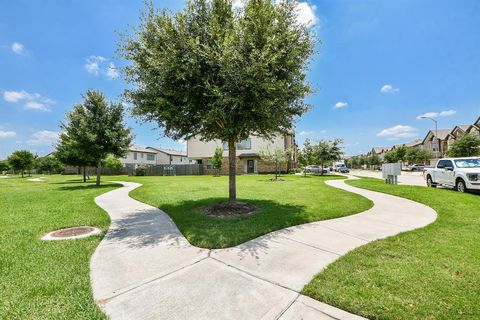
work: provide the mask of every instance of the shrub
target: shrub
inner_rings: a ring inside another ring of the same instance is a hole
[[[145,166],[138,166],[135,170],[135,175],[138,176],[144,176],[146,175],[147,167]]]

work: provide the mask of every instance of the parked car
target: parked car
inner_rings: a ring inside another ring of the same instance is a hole
[[[480,190],[480,157],[467,157],[465,158],[445,158],[438,160],[434,168],[427,168],[424,173],[427,185],[430,187],[435,187],[439,185],[454,187],[460,192],[465,192],[469,190]]]
[[[424,171],[425,167],[425,165],[423,164],[412,164],[405,167],[404,166],[404,170],[409,171],[415,172],[416,171]]]
[[[321,166],[315,165],[309,165],[305,167],[305,171],[308,173],[320,173],[321,168],[319,167]]]
[[[349,171],[348,167],[344,166],[340,167],[339,167],[337,171],[340,173],[349,173]]]

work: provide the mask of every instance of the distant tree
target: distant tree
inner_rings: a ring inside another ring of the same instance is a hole
[[[407,162],[411,164],[416,163],[426,163],[426,162],[434,157],[433,153],[431,151],[423,149],[424,148],[414,147],[410,147],[412,148],[407,148],[407,150],[405,158]]]
[[[323,176],[323,168],[326,163],[338,160],[341,158],[343,153],[341,147],[343,140],[339,139],[332,140],[320,140],[318,144],[315,147],[315,156],[321,166],[321,173]]]
[[[280,175],[280,170],[281,172],[280,166],[288,162],[288,153],[289,152],[284,149],[280,148],[276,148],[272,150],[268,148],[265,149],[260,151],[259,155],[263,160],[274,163],[275,167],[275,180],[278,180],[278,176]]]
[[[53,155],[49,155],[51,156],[41,157],[43,158],[38,158],[36,162],[36,167],[39,171],[48,173],[48,174],[61,172],[63,170],[63,166],[61,162]]]
[[[212,158],[211,157],[211,161],[213,168],[217,169],[217,176],[221,175],[220,174],[220,172],[223,162],[223,148],[219,147],[217,147],[214,152],[214,154]]]
[[[317,163],[315,149],[314,145],[312,145],[309,139],[306,139],[303,144],[303,148],[299,151],[298,156],[298,162],[303,166],[304,170],[304,174],[306,177],[306,172],[305,167],[311,164],[313,164]]]
[[[7,160],[4,160],[0,161],[0,173],[4,171],[6,171],[10,170],[10,166]]]
[[[108,154],[118,157],[124,156],[133,138],[130,131],[123,122],[124,112],[124,108],[122,104],[107,102],[106,98],[100,91],[88,90],[84,98],[83,103],[75,106],[72,111],[67,114],[67,120],[66,124],[61,123],[62,132],[60,136],[61,141],[66,141],[69,149],[75,151],[72,155],[95,164],[96,168],[96,185],[100,186],[100,181],[102,160],[106,158]]]
[[[35,155],[31,152],[27,150],[17,150],[19,151],[14,151],[8,158],[7,160],[11,167],[15,170],[20,170],[22,178],[24,177],[24,171],[27,170],[31,170],[33,167],[35,163],[36,155]]]
[[[121,169],[123,166],[122,162],[119,159],[119,158],[113,155],[109,154],[102,162],[103,166],[107,168],[116,169]]]
[[[476,156],[480,155],[480,136],[474,136],[469,134],[465,134],[454,141],[450,146],[446,154],[450,157],[463,157]]]
[[[368,157],[366,161],[367,161],[368,165],[371,166],[375,167],[379,165],[381,162],[381,160],[379,156],[375,153],[374,153]]]
[[[394,149],[396,157],[396,160],[397,162],[400,161],[404,162],[406,159],[407,147],[405,146],[399,146]]]
[[[119,50],[122,57],[133,62],[123,70],[127,81],[134,85],[124,93],[133,106],[133,114],[146,121],[153,121],[163,128],[164,135],[174,139],[197,136],[206,141],[219,140],[227,142],[229,154],[229,203],[234,205],[236,201],[236,143],[254,135],[269,139],[292,128],[294,119],[309,109],[302,99],[311,92],[306,76],[307,64],[314,50],[313,34],[307,25],[297,22],[297,1],[246,0],[243,6],[235,11],[232,7],[233,0],[188,0],[184,9],[173,14],[165,10],[159,12],[150,4],[143,16],[142,23],[131,36],[126,36]]]
[[[384,156],[384,162],[389,163],[393,163],[398,162],[397,155],[395,149],[393,149],[388,151],[387,151]]]

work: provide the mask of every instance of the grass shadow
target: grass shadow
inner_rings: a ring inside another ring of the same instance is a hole
[[[88,182],[82,185],[68,186],[62,186],[58,188],[59,190],[70,191],[80,190],[89,189],[101,189],[115,187],[120,186],[119,184],[113,183],[102,184],[99,186],[94,185],[96,184],[88,184]]]

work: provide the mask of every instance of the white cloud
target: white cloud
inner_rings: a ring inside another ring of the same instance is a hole
[[[113,62],[110,62],[108,67],[106,71],[106,76],[110,79],[112,80],[118,78],[119,74],[118,70],[114,64]]]
[[[456,111],[452,109],[448,110],[446,110],[438,112],[428,112],[417,116],[416,119],[419,120],[423,119],[424,118],[428,118],[447,117],[456,114]]]
[[[300,136],[302,136],[311,135],[315,133],[315,131],[311,130],[313,131],[301,131],[297,134]]]
[[[454,110],[444,110],[446,111],[441,111],[439,115],[439,116],[444,117],[450,116],[456,114],[456,111]]]
[[[310,5],[309,3],[305,2],[299,2],[297,6],[297,22],[301,24],[304,24],[308,26],[313,26],[317,24],[318,23],[318,19],[315,13],[316,9],[316,5]]]
[[[346,102],[337,102],[334,107],[335,109],[347,107],[348,105],[348,103]]]
[[[47,107],[44,103],[42,103],[35,101],[30,101],[26,103],[25,102],[24,108],[28,110],[37,110],[49,112],[51,109]]]
[[[400,90],[399,88],[395,88],[391,85],[390,84],[386,84],[382,86],[380,90],[383,93],[392,93],[399,92]]]
[[[57,132],[46,130],[40,130],[42,131],[38,131],[33,134],[32,135],[31,139],[30,139],[25,142],[29,145],[51,145],[55,144],[58,138],[59,133]]]
[[[386,137],[390,140],[395,140],[403,138],[412,138],[418,135],[417,133],[417,129],[413,127],[406,125],[398,125],[396,126],[381,130],[377,135],[377,136],[382,137]]]
[[[20,91],[4,91],[3,96],[4,100],[11,103],[16,103],[21,101],[25,101],[24,108],[30,110],[51,111],[49,106],[56,102],[50,98],[44,97],[37,93],[30,93],[23,90]]]
[[[4,131],[0,130],[0,138],[9,138],[14,137],[16,136],[16,132],[12,131]]]
[[[22,44],[18,42],[15,42],[11,45],[10,49],[15,53],[19,55],[24,55],[26,52],[23,44]]]
[[[95,56],[93,55],[86,59],[86,63],[84,66],[87,71],[87,72],[97,75],[99,74],[100,66],[101,64],[107,60],[107,59],[101,56]]]

